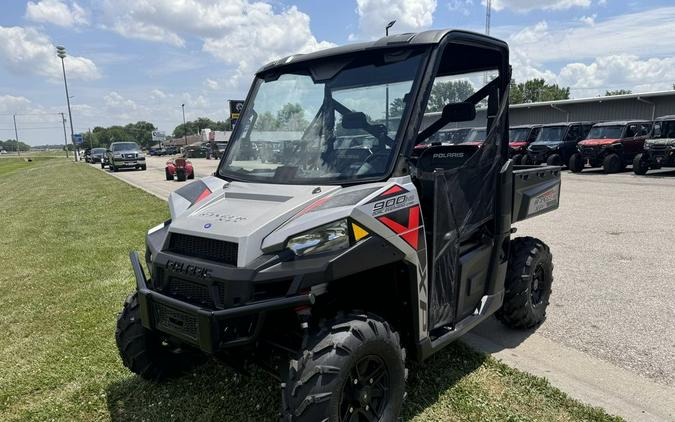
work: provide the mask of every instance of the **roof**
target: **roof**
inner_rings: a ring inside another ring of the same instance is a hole
[[[666,115],[655,118],[655,121],[675,120],[675,115]]]
[[[508,45],[502,40],[482,34],[463,30],[443,29],[441,30],[431,30],[418,33],[406,33],[387,36],[374,41],[351,44],[330,48],[306,54],[297,54],[289,56],[270,62],[263,66],[256,72],[257,74],[277,67],[341,55],[360,53],[370,50],[393,48],[408,46],[417,46],[438,44],[447,35],[452,34],[464,39],[476,39],[489,44],[493,44],[503,49],[508,50]]]
[[[634,123],[650,123],[652,122],[648,120],[644,120],[636,119],[638,120],[633,120],[613,121],[609,121],[596,123],[594,126],[619,126],[619,125],[623,126]]]
[[[546,106],[550,106],[554,105],[557,106],[569,104],[585,103],[596,102],[600,103],[608,101],[614,101],[631,99],[638,100],[645,100],[649,98],[668,96],[675,96],[675,90],[671,90],[667,91],[661,91],[621,95],[572,99],[552,101],[516,104],[509,106],[512,108],[525,108]]]
[[[589,121],[572,121],[568,122],[564,122],[550,123],[543,124],[540,126],[545,127],[565,126],[569,126],[573,124],[588,124],[592,125],[596,123],[597,122]]]
[[[543,124],[523,124],[525,125],[510,126],[509,129],[526,129],[543,126]]]

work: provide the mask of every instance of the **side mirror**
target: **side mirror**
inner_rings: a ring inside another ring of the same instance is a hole
[[[474,104],[467,102],[461,102],[457,103],[452,103],[445,105],[442,111],[442,120],[449,122],[460,122],[471,121],[476,118],[476,109]]]
[[[366,116],[363,112],[351,112],[346,114],[342,116],[342,123],[343,128],[348,129],[361,129],[365,128],[369,126]]]

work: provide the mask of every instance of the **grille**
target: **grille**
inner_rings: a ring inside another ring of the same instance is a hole
[[[232,265],[236,265],[238,252],[238,245],[235,243],[200,237],[196,237],[177,233],[172,233],[170,239],[169,251],[184,255],[227,264]]]
[[[198,305],[207,305],[211,307],[220,307],[224,296],[224,286],[221,284],[215,284],[213,288],[218,297],[215,302],[209,286],[194,282],[177,278],[170,278],[162,291],[170,296],[185,300],[190,303]]]
[[[134,153],[128,153],[123,155],[125,156],[123,157],[128,158],[135,158],[136,156],[136,154]]]
[[[666,145],[653,145],[649,147],[652,150],[665,151],[666,147]]]
[[[170,332],[180,334],[189,338],[196,342],[198,339],[198,321],[196,317],[174,309],[157,303],[153,305],[155,316],[155,326],[161,330]]]

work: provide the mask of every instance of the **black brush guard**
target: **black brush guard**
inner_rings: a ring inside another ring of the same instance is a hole
[[[249,344],[257,339],[263,326],[266,313],[303,306],[312,305],[315,299],[311,293],[262,301],[220,310],[206,309],[174,298],[149,289],[147,285],[147,279],[140,262],[138,252],[132,251],[129,256],[136,280],[141,317],[143,326],[150,330],[157,330],[198,347],[205,352],[214,353],[222,349]]]

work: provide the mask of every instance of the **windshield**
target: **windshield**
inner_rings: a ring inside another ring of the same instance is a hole
[[[675,138],[675,121],[659,121],[654,124],[654,134],[653,138]]]
[[[125,142],[121,143],[118,143],[112,144],[111,149],[112,147],[112,151],[135,151],[139,149],[139,146],[134,142]]]
[[[618,139],[622,137],[622,133],[624,128],[621,124],[616,126],[593,126],[586,138],[587,139]]]
[[[484,142],[486,137],[486,129],[471,129],[471,130],[466,138],[463,142]]]
[[[509,132],[509,142],[526,142],[528,138],[530,130],[529,128],[520,128],[516,129],[510,129]]]
[[[104,148],[95,148],[91,150],[92,155],[93,154],[98,154],[105,153],[106,149]]]
[[[395,140],[399,132],[402,115],[421,61],[422,52],[412,52],[404,59],[384,64],[382,55],[371,54],[366,58],[349,58],[349,63],[331,77],[320,81],[317,77],[332,67],[326,65],[295,73],[285,73],[270,81],[257,80],[237,130],[230,141],[232,144],[222,162],[219,171],[220,176],[241,180],[271,183],[342,183],[367,178],[383,177],[389,169],[395,154]]]
[[[430,144],[435,142],[456,144],[459,143],[464,142],[467,135],[471,130],[468,128],[459,128],[455,129],[441,130],[433,135],[423,142],[423,144]]]
[[[566,126],[552,126],[550,127],[543,127],[536,139],[536,142],[547,143],[554,143],[561,142],[565,133]]]

